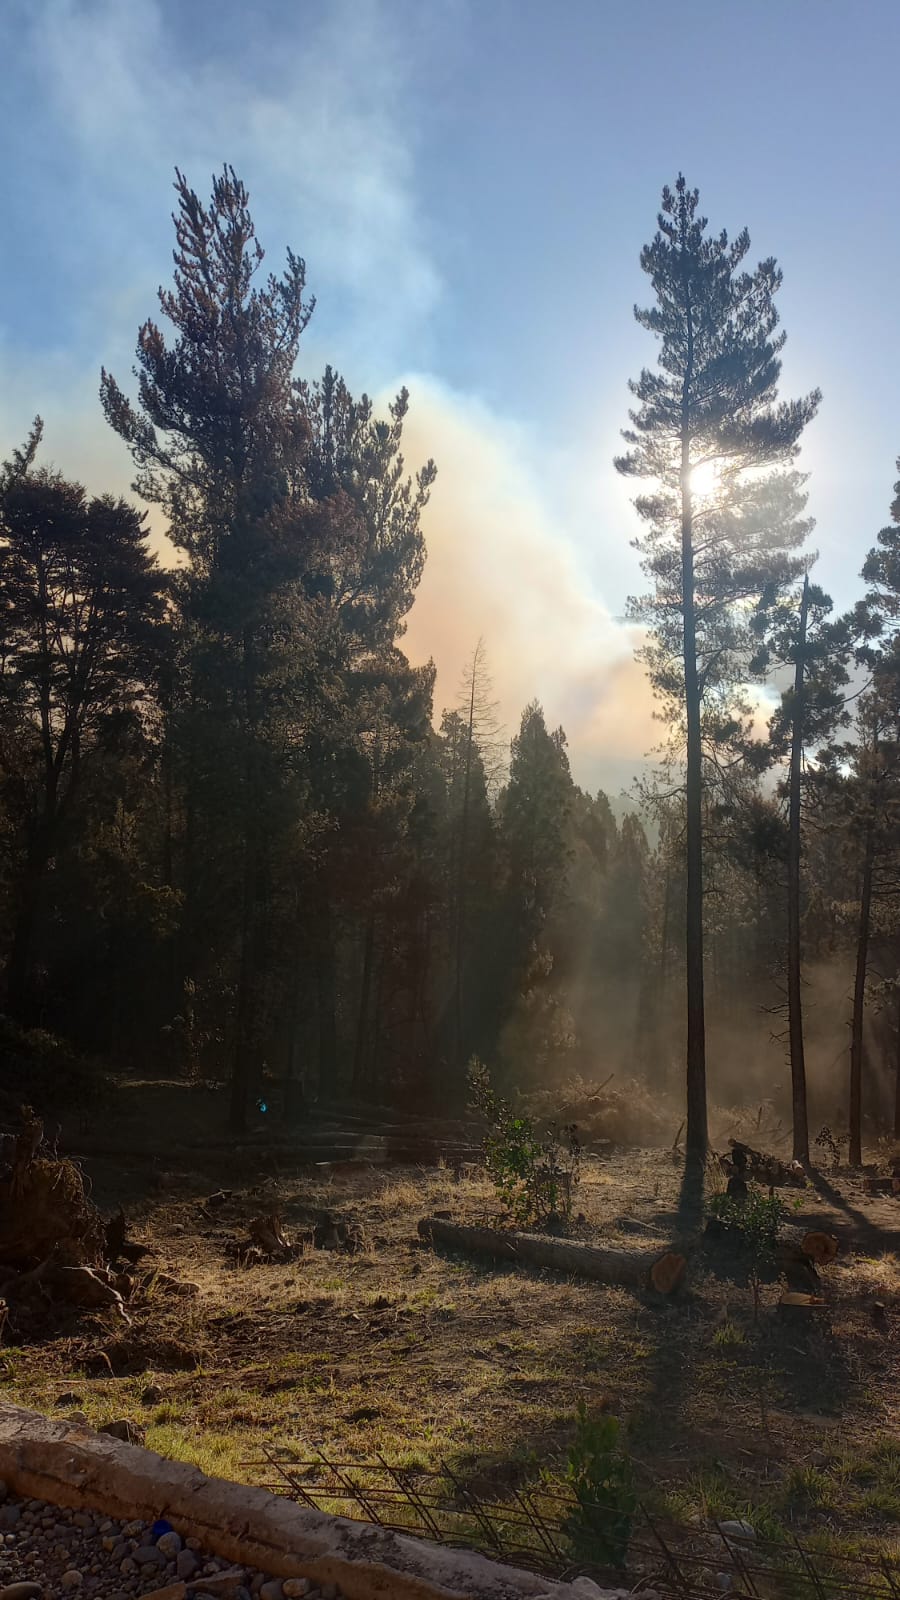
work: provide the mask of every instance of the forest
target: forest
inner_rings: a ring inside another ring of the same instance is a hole
[[[268,268],[243,180],[226,164],[203,199],[176,170],[173,274],[139,328],[133,373],[99,372],[98,414],[131,457],[129,497],[60,473],[41,418],[25,419],[0,471],[0,1373],[0,1599],[187,1600],[364,1600],[383,1593],[586,1600],[737,1595],[753,1600],[897,1595],[900,1510],[900,1282],[900,487],[885,462],[885,527],[851,530],[859,579],[843,610],[819,586],[801,447],[823,395],[782,396],[781,268],[709,223],[684,175],[667,187],[640,258],[646,302],[634,310],[646,354],[606,457],[633,493],[643,585],[626,614],[655,710],[657,741],[622,794],[580,787],[565,732],[534,692],[513,729],[502,725],[488,637],[473,637],[455,695],[403,646],[428,557],[429,506],[442,463],[407,459],[413,391],[382,405],[305,361],[314,302],[301,255]],[[297,1539],[251,1544],[244,1509],[196,1520],[223,1477],[274,1489]],[[24,1470],[33,1429],[57,1478]]]
[[[661,740],[625,797],[582,791],[570,771],[565,734],[533,699],[512,736],[499,728],[487,640],[475,639],[456,700],[437,711],[433,667],[408,661],[403,631],[426,560],[427,505],[439,463],[408,470],[402,447],[410,396],[402,391],[383,417],[329,366],[319,378],[303,374],[303,335],[315,307],[299,255],[268,276],[242,181],[226,166],[204,202],[178,173],[173,282],[139,331],[134,385],[103,371],[99,403],[134,459],[136,494],[165,519],[166,557],[137,505],[62,478],[38,420],[4,465],[0,506],[0,793],[5,1055],[37,1101],[75,1095],[107,1064],[228,1084],[230,1126],[302,1119],[310,1104],[353,1099],[457,1114],[466,1104],[468,1062],[483,1059],[506,1085],[526,1089],[576,1077],[636,1079],[679,1112],[687,1061],[687,1143],[700,1152],[707,1145],[707,1055],[713,1103],[769,1101],[793,1121],[795,1157],[808,1160],[811,1120],[840,1127],[858,1164],[863,1134],[900,1133],[900,987],[897,982],[900,489],[884,530],[859,531],[859,602],[842,616],[818,586],[798,447],[821,396],[781,400],[776,262],[746,267],[749,237],[712,233],[683,177],[665,193],[657,233],[641,254],[650,307],[635,314],[651,336],[617,467],[637,484],[647,591],[630,602],[656,699]]]

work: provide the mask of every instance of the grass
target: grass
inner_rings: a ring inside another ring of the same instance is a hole
[[[180,1299],[160,1281],[115,1336],[101,1320],[67,1329],[44,1346],[4,1348],[0,1365],[7,1397],[54,1413],[58,1394],[69,1388],[92,1423],[126,1417],[145,1426],[149,1446],[207,1471],[246,1480],[268,1476],[263,1447],[282,1443],[342,1460],[371,1460],[377,1451],[401,1467],[441,1470],[442,1462],[482,1492],[503,1497],[519,1485],[558,1481],[574,1431],[577,1401],[620,1417],[644,1501],[676,1528],[692,1529],[715,1518],[747,1517],[760,1534],[786,1539],[796,1531],[846,1550],[862,1537],[895,1541],[900,1520],[900,1446],[890,1441],[900,1397],[890,1333],[874,1331],[864,1297],[883,1300],[894,1328],[899,1287],[896,1258],[887,1253],[839,1263],[830,1279],[836,1307],[829,1327],[782,1324],[770,1289],[757,1326],[750,1323],[745,1291],[712,1275],[695,1255],[689,1291],[672,1304],[626,1290],[442,1256],[419,1242],[415,1223],[433,1208],[481,1221],[491,1205],[491,1189],[479,1178],[457,1182],[444,1170],[335,1176],[326,1182],[302,1172],[280,1174],[276,1194],[289,1230],[306,1206],[326,1206],[362,1222],[368,1249],[354,1257],[312,1250],[293,1264],[238,1270],[231,1263],[226,1242],[246,1225],[258,1171],[208,1166],[200,1176],[193,1170],[160,1194],[129,1198],[138,1230],[158,1247],[160,1271],[198,1283],[199,1299]],[[673,1162],[631,1152],[607,1161],[588,1160],[578,1206],[586,1218],[582,1236],[626,1247],[667,1248],[673,1235],[679,1175]],[[211,1224],[198,1213],[197,1200],[224,1183],[238,1192]],[[103,1170],[94,1174],[100,1204],[118,1204],[120,1193],[103,1194]],[[98,1348],[117,1352],[112,1374],[97,1361]],[[141,1396],[152,1381],[163,1399],[145,1408]]]

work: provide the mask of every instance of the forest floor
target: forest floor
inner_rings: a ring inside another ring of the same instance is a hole
[[[713,1517],[747,1517],[762,1537],[816,1533],[846,1554],[877,1539],[900,1555],[900,1199],[864,1196],[859,1179],[837,1174],[819,1189],[782,1191],[788,1204],[797,1199],[788,1232],[824,1227],[843,1241],[837,1261],[822,1270],[828,1307],[800,1321],[777,1314],[778,1283],[764,1284],[758,1318],[740,1272],[700,1241],[691,1245],[688,1287],[671,1299],[438,1253],[417,1238],[417,1219],[439,1209],[465,1222],[497,1220],[498,1207],[491,1187],[476,1169],[458,1181],[445,1168],[294,1168],[284,1148],[199,1148],[167,1138],[165,1117],[147,1116],[148,1088],[128,1139],[99,1126],[72,1139],[103,1210],[125,1204],[133,1234],[155,1247],[159,1270],[198,1286],[191,1295],[160,1285],[130,1307],[131,1325],[81,1316],[42,1344],[0,1350],[5,1397],[45,1411],[81,1410],[93,1424],[127,1417],[145,1427],[148,1446],[238,1480],[272,1480],[262,1449],[281,1443],[346,1462],[382,1455],[393,1464],[450,1469],[482,1494],[500,1499],[547,1471],[563,1471],[579,1398],[620,1418],[642,1498],[668,1526],[688,1528]],[[677,1238],[681,1161],[668,1150],[619,1150],[585,1159],[575,1236],[629,1248],[668,1248]],[[284,1265],[237,1266],[230,1249],[255,1214],[278,1207],[287,1233],[298,1232],[305,1207],[323,1207],[360,1225],[364,1247],[354,1255],[315,1249]],[[232,1197],[211,1211],[204,1201],[224,1185]],[[143,1403],[150,1384],[162,1393]]]

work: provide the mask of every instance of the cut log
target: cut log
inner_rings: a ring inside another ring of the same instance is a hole
[[[805,1234],[801,1242],[801,1250],[817,1265],[824,1265],[834,1260],[838,1253],[839,1243],[835,1236],[819,1231],[810,1231]]]
[[[660,1256],[647,1250],[637,1251],[598,1247],[581,1242],[564,1240],[545,1235],[513,1231],[505,1232],[489,1228],[464,1226],[435,1217],[421,1219],[418,1225],[419,1236],[429,1242],[502,1261],[510,1261],[576,1275],[601,1282],[636,1287],[652,1287],[664,1294],[672,1294],[684,1280],[686,1259],[673,1251]]]

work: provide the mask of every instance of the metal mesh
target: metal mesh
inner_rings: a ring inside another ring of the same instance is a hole
[[[812,1540],[744,1538],[728,1531],[730,1525],[714,1522],[702,1534],[670,1529],[639,1500],[633,1515],[626,1576],[578,1556],[572,1533],[577,1502],[559,1487],[546,1485],[512,1490],[510,1499],[489,1499],[479,1494],[442,1462],[439,1470],[400,1468],[378,1455],[371,1461],[333,1461],[318,1449],[312,1459],[285,1447],[264,1451],[265,1486],[311,1508],[452,1546],[480,1549],[495,1559],[565,1580],[584,1573],[612,1586],[698,1597],[732,1595],[747,1600],[835,1600],[845,1596],[900,1600],[900,1568],[893,1556],[874,1546],[864,1554],[838,1554]],[[581,1510],[601,1533],[621,1508],[600,1502],[582,1503]]]

